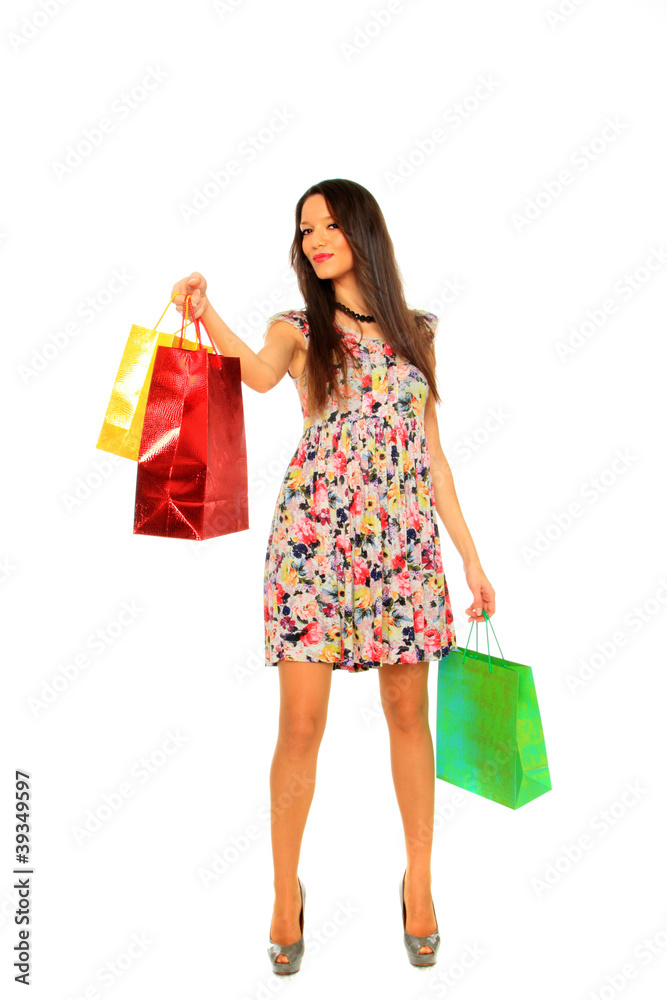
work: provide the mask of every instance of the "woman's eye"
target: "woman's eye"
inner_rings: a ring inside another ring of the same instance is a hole
[[[301,230],[301,233],[302,237],[304,236],[312,230],[308,229],[303,229],[305,230]],[[336,223],[332,223],[326,228],[330,228],[332,226],[338,228],[338,226]]]

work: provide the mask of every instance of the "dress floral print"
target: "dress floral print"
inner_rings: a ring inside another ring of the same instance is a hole
[[[281,659],[331,663],[333,668],[356,672],[387,664],[443,659],[456,643],[449,592],[444,575],[424,419],[428,382],[421,371],[394,353],[390,345],[380,338],[361,340],[357,331],[336,327],[352,348],[354,361],[348,360],[348,390],[341,410],[332,391],[322,414],[312,420],[308,412],[306,373],[295,379],[304,419],[303,433],[280,487],[265,558],[264,595],[266,666],[275,666]],[[310,332],[305,311],[289,310],[273,315],[266,326],[283,319],[302,331],[307,347]],[[418,309],[425,320],[425,334],[433,340],[438,320],[434,314]]]

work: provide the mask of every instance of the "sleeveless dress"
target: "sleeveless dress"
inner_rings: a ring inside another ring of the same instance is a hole
[[[277,500],[265,556],[264,601],[266,666],[277,666],[280,659],[331,663],[334,668],[357,672],[381,665],[443,659],[456,643],[450,599],[443,567],[423,415],[429,384],[421,371],[396,354],[387,342],[378,338],[358,344],[360,334],[341,326],[335,327],[353,350],[353,360],[348,359],[348,393],[340,410],[332,391],[321,416],[312,420],[307,410],[306,373],[294,379],[304,418],[303,435],[286,470]],[[271,316],[266,327],[279,320],[289,321],[302,332],[307,347],[310,333],[305,311],[287,310]],[[423,310],[415,310],[425,318],[425,334],[433,340],[439,318]]]

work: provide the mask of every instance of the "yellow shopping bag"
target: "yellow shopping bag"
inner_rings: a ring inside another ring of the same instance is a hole
[[[174,347],[181,334],[181,329],[172,335],[133,324],[128,338],[113,388],[96,448],[138,461],[142,429],[157,347],[161,346]],[[197,343],[183,339],[182,347],[191,350],[197,349]],[[156,329],[176,296],[174,295],[156,325]],[[208,345],[207,350],[212,353],[213,348]]]

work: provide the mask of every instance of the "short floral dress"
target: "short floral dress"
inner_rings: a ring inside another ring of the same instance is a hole
[[[308,412],[306,373],[295,379],[304,419],[303,435],[287,468],[278,495],[265,557],[264,596],[266,666],[277,666],[280,659],[330,663],[336,669],[358,672],[390,664],[442,659],[456,643],[449,593],[443,569],[428,449],[423,416],[429,386],[423,373],[396,354],[387,342],[378,338],[359,343],[360,333],[343,327],[336,327],[352,348],[354,361],[348,360],[348,391],[341,411],[332,391],[322,415],[313,421]],[[305,311],[287,310],[270,317],[267,327],[281,319],[301,329],[307,346],[310,333]],[[417,310],[425,319],[425,334],[433,340],[438,320],[434,314]]]

